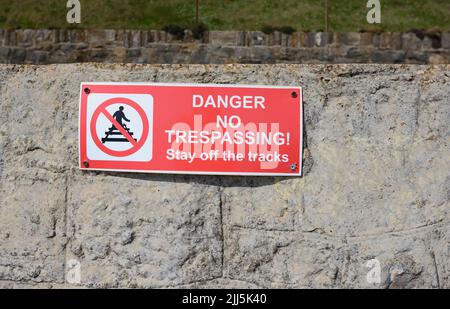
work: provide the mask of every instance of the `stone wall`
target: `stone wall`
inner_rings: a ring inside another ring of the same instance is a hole
[[[450,33],[426,33],[418,31],[414,33],[369,33],[343,33],[299,32],[288,35],[278,32],[267,34],[260,32],[213,31],[205,33],[201,39],[195,39],[189,31],[179,37],[163,31],[119,30],[0,30],[0,63],[36,64],[86,62],[153,63],[188,63],[200,64],[215,63],[219,64],[230,63],[398,63],[427,64],[450,63]]]
[[[428,66],[404,65],[144,65],[71,64],[43,66],[0,65],[0,287],[71,287],[65,281],[65,268],[71,259],[81,262],[81,287],[213,287],[252,288],[256,287],[395,288],[450,288],[450,103],[450,65]],[[302,85],[304,89],[305,129],[303,178],[165,175],[98,172],[83,172],[78,169],[78,102],[80,81],[107,81],[223,83],[285,85]],[[368,284],[366,261],[377,258],[381,268],[381,284]]]

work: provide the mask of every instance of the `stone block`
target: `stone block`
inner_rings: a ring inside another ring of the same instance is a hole
[[[209,43],[211,44],[225,46],[237,46],[239,41],[239,33],[235,31],[210,31],[209,34]]]
[[[447,32],[442,34],[442,48],[445,49],[450,49],[450,32]]]
[[[83,270],[83,284],[94,287],[114,287],[121,286],[144,287],[158,287],[185,284],[195,281],[208,280],[221,276],[221,240],[219,194],[217,188],[205,185],[194,187],[188,183],[179,183],[175,185],[169,182],[154,181],[105,176],[100,178],[86,175],[73,181],[68,197],[70,207],[69,220],[71,240],[69,248],[73,257],[80,260]]]

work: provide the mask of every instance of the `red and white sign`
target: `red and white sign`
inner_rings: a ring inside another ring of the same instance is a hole
[[[250,86],[244,85],[170,84],[112,83],[82,83],[80,98],[80,125],[79,130],[80,168],[84,170],[98,170],[159,173],[204,174],[237,175],[262,175],[301,176],[303,123],[302,118],[302,91],[300,87]]]

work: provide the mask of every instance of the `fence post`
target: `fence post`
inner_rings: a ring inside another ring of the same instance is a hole
[[[195,20],[196,24],[199,24],[199,0],[196,0],[196,18]]]

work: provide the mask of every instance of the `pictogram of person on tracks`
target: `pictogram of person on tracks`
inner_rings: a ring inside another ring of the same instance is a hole
[[[123,127],[124,127],[124,125],[122,121],[125,120],[126,122],[130,122],[130,120],[126,118],[126,117],[123,111],[124,109],[124,107],[122,106],[120,106],[118,111],[117,111],[113,114],[113,118]]]
[[[114,123],[109,129],[106,133],[105,131],[106,136],[102,139],[102,143],[109,142],[130,142],[130,140],[123,136],[119,129],[115,127]],[[135,133],[129,131],[130,130],[123,121],[130,122],[130,121],[125,115],[123,106],[120,106],[118,111],[115,112],[112,117],[116,120],[119,125],[128,133],[130,139],[134,134]],[[138,140],[134,138],[135,142],[136,141]],[[117,136],[115,137],[109,137],[111,136]]]

